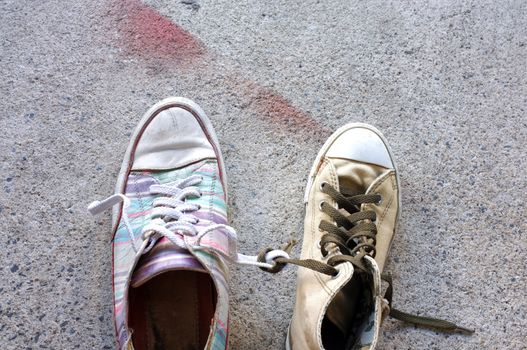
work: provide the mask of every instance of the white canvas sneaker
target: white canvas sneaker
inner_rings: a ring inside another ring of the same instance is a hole
[[[388,315],[404,321],[445,331],[473,332],[446,321],[407,314],[391,307],[392,288],[390,275],[381,275],[395,231],[400,209],[400,192],[398,176],[391,153],[382,134],[371,125],[353,123],[340,128],[329,138],[320,151],[311,169],[305,194],[306,214],[301,259],[276,259],[281,264],[293,263],[299,265],[295,307],[288,334],[286,346],[288,350],[327,350],[374,349],[377,343],[382,320]],[[381,295],[381,279],[390,283],[386,293]]]

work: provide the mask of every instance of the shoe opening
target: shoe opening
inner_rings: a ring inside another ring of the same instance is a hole
[[[138,287],[131,287],[129,293],[129,327],[132,334],[132,340],[135,350],[157,350],[161,349],[188,350],[194,350],[203,349],[206,345],[215,311],[217,296],[213,281],[208,273],[184,270],[174,270],[160,274]]]
[[[331,302],[322,323],[322,327],[321,331],[323,347],[327,350],[352,350],[368,348],[373,342],[375,334],[375,306],[373,294],[373,282],[370,275],[356,272],[351,279],[337,294]]]

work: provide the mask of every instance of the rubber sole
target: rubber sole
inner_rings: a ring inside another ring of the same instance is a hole
[[[291,350],[290,343],[290,327],[288,327],[287,332],[286,341],[285,346],[286,350]]]

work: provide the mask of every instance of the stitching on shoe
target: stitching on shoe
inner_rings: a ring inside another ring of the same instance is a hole
[[[386,216],[390,208],[394,201],[394,197],[396,197],[392,195],[383,212],[380,219],[379,226],[382,223]],[[392,188],[393,186],[393,182],[392,182],[394,174],[395,173],[390,173],[390,175],[385,179],[389,179],[392,184]],[[384,179],[383,183],[383,185],[385,181]]]
[[[387,214],[387,213],[391,206],[393,202],[394,196],[391,196],[389,201],[384,210],[379,221],[379,226],[381,226],[381,225]]]
[[[212,212],[213,200],[215,192],[216,181],[217,177],[216,172],[216,168],[218,168],[217,162],[215,165],[214,163],[214,170],[215,170],[213,174],[212,181],[210,188],[211,189],[211,193],[209,197],[209,208],[210,206],[209,215],[209,220],[212,221],[213,221],[213,216]]]
[[[143,201],[143,196],[141,192],[139,190],[138,192],[139,186],[136,180],[134,183],[134,189],[135,191],[138,195],[140,210],[140,212],[145,212],[145,209]],[[141,225],[144,226],[146,221],[144,216],[142,214],[141,217],[140,215],[141,219],[142,220]]]
[[[395,196],[391,195],[389,200],[379,219],[377,220],[378,224],[379,228],[380,227],[383,221],[387,214],[387,213],[391,206],[393,202]],[[380,180],[377,184],[376,183],[372,189],[372,192],[376,190],[380,187],[385,184],[386,180],[391,180],[392,180],[395,173],[392,171],[384,175],[384,179]],[[393,182],[391,181],[392,183],[392,189],[393,187]]]

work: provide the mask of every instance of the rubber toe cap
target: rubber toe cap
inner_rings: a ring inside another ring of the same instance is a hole
[[[380,132],[366,126],[358,126],[349,129],[340,134],[329,148],[326,154],[327,157],[346,159],[378,165],[390,169],[395,167],[392,161],[387,147]]]
[[[214,150],[202,126],[198,120],[199,116],[194,114],[192,110],[181,107],[167,107],[152,114],[152,119],[146,123],[142,131],[139,135],[139,139],[136,145],[133,163],[133,169],[141,169],[162,170],[178,168],[195,162],[203,159],[216,157]]]

